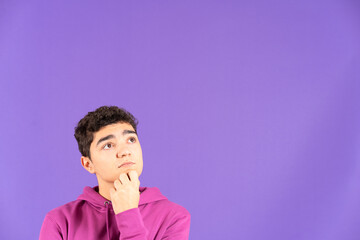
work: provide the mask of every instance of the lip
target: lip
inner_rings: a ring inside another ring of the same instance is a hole
[[[131,166],[135,164],[134,162],[127,162],[123,163],[121,165],[120,164],[118,168]]]

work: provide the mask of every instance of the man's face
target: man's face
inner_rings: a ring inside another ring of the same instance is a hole
[[[104,127],[94,134],[93,141],[90,146],[90,154],[92,162],[90,163],[92,170],[86,169],[92,173],[96,173],[99,182],[108,183],[113,183],[118,178],[121,173],[128,172],[135,169],[140,177],[143,167],[142,151],[139,140],[132,126],[127,123],[115,123]],[[120,166],[128,162],[132,163],[124,166]]]

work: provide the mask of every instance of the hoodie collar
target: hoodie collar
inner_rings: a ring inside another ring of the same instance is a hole
[[[112,202],[106,199],[98,193],[98,186],[92,187],[87,186],[83,188],[83,193],[76,199],[78,200],[82,200],[86,201],[95,208],[100,211],[106,211],[105,201],[106,202],[110,202],[111,203]],[[156,187],[139,187],[140,195],[139,206],[149,203],[154,202],[161,200],[167,199],[166,197],[161,194],[160,190]]]

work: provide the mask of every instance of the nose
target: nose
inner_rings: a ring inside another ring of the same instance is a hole
[[[117,153],[117,157],[119,158],[128,157],[126,156],[131,156],[131,153],[128,148],[122,148],[118,150]]]

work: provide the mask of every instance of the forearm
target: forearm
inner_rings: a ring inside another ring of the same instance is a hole
[[[120,240],[143,240],[148,239],[148,235],[149,233],[144,224],[139,208],[134,208],[120,213],[115,216],[116,218],[117,226],[120,233]]]

